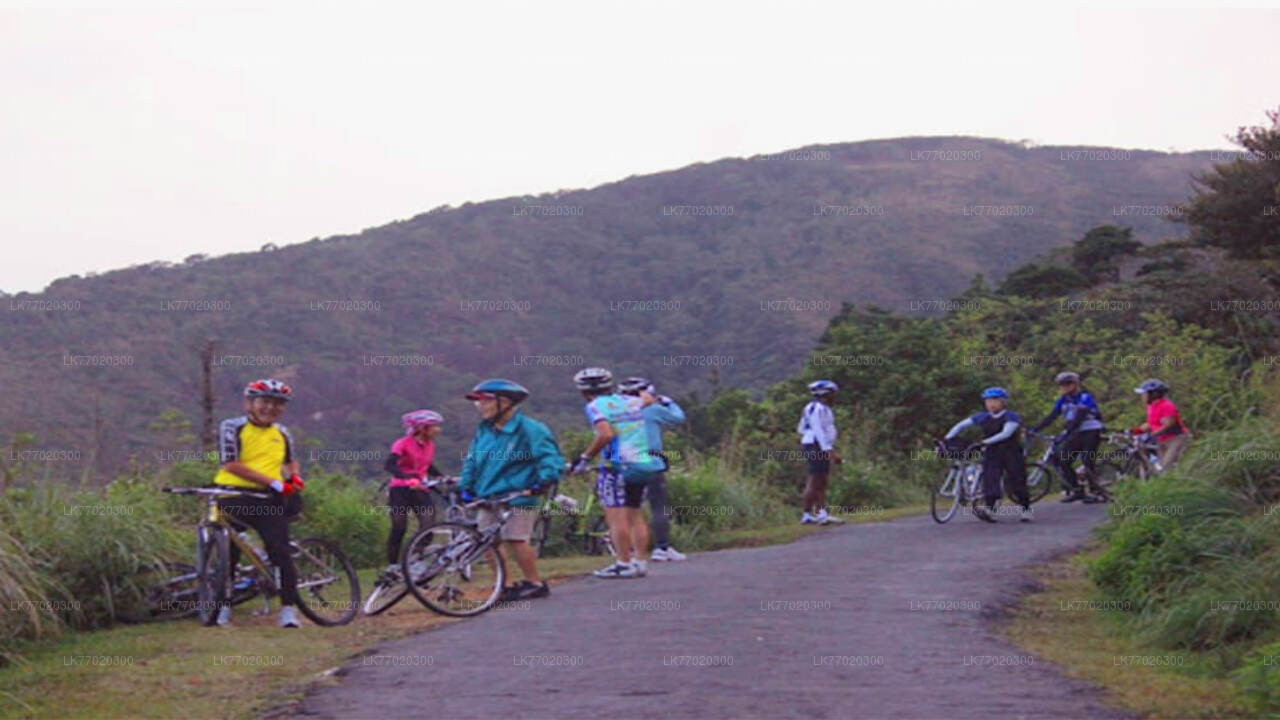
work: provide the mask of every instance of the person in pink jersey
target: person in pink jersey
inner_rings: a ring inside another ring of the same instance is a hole
[[[1166,395],[1170,389],[1162,380],[1152,378],[1135,388],[1135,392],[1143,395],[1147,405],[1147,422],[1130,431],[1136,433],[1144,432],[1151,433],[1157,444],[1157,454],[1162,470],[1167,470],[1178,462],[1190,437],[1190,432],[1183,421],[1176,405]]]
[[[391,475],[389,497],[391,528],[387,543],[388,573],[399,573],[399,556],[410,513],[416,516],[420,527],[427,522],[434,509],[429,494],[422,486],[426,478],[440,475],[433,463],[435,451],[434,439],[440,432],[443,418],[438,412],[424,409],[402,415],[402,424],[406,433],[391,445],[390,454],[384,468]]]

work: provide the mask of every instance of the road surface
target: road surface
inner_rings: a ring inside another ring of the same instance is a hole
[[[647,718],[1118,718],[1130,716],[1105,704],[1098,688],[1063,677],[1054,666],[1001,640],[993,630],[1005,608],[1029,585],[1025,567],[1081,545],[1106,512],[1105,506],[1038,504],[1036,521],[1027,525],[1006,517],[993,526],[962,515],[943,527],[920,515],[882,523],[834,526],[791,544],[692,555],[684,564],[651,564],[648,578],[629,580],[584,579],[556,587],[552,598],[521,603],[381,646],[343,669],[336,685],[314,689],[296,708],[298,716],[347,720],[354,718]]]

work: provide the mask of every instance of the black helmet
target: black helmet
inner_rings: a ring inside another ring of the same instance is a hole
[[[609,370],[598,367],[590,367],[579,371],[574,376],[573,380],[577,389],[586,391],[607,390],[612,388],[614,384],[614,378]]]

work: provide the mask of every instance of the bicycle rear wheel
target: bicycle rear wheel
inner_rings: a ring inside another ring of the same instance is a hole
[[[930,510],[934,521],[941,524],[947,522],[953,518],[958,510],[963,493],[960,483],[961,473],[953,466],[944,471],[940,482],[936,489],[932,491],[930,499]]]
[[[1116,483],[1124,477],[1120,467],[1115,463],[1108,461],[1096,463],[1097,476],[1096,474],[1096,482],[1097,488],[1103,496],[1109,499]]]
[[[436,523],[418,532],[402,550],[402,571],[408,580],[409,590],[423,605],[440,614],[458,617],[474,616],[486,611],[498,600],[505,584],[505,565],[497,549],[472,526],[456,523]]]
[[[185,618],[196,613],[198,606],[199,579],[194,566],[186,563],[165,562],[141,568],[112,599],[116,619],[125,623],[138,623]]]
[[[314,622],[323,626],[343,625],[350,622],[356,615],[361,603],[361,598],[357,575],[350,561],[335,544],[319,538],[307,538],[291,543],[294,562],[297,570],[298,582],[299,610]]]
[[[198,530],[196,569],[197,577],[197,616],[202,625],[209,626],[216,624],[219,609],[227,604],[229,592],[230,561],[229,540],[227,529],[218,525],[201,525]]]
[[[1056,476],[1052,468],[1040,462],[1031,462],[1026,465],[1027,487],[1031,502],[1037,502],[1045,497],[1052,490]]]

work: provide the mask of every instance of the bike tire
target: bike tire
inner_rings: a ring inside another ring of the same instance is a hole
[[[589,555],[610,555],[616,557],[616,552],[605,516],[599,516],[594,520],[588,533],[584,539],[584,548]]]
[[[401,565],[409,590],[418,601],[430,610],[446,616],[467,617],[478,615],[488,610],[497,602],[504,588],[506,576],[505,563],[494,545],[486,544],[479,531],[468,524],[443,522],[431,525],[417,532],[402,550]],[[462,590],[458,585],[474,581],[476,586]]]
[[[1056,474],[1050,466],[1040,462],[1031,462],[1026,465],[1027,488],[1032,503],[1038,502],[1049,494],[1056,482]]]
[[[392,607],[409,594],[408,585],[402,580],[397,583],[386,584],[381,582],[376,582],[372,591],[362,606],[363,613],[367,616],[374,616],[384,612]]]
[[[1109,499],[1116,484],[1125,477],[1121,469],[1116,463],[1109,461],[1104,461],[1096,464],[1097,474],[1097,485],[1103,496]]]
[[[316,624],[323,626],[336,626],[348,624],[356,615],[362,603],[357,574],[350,560],[335,544],[321,538],[309,537],[291,543],[298,579],[299,610]]]
[[[115,619],[123,623],[131,624],[187,618],[195,615],[199,606],[196,602],[198,598],[199,579],[194,566],[188,563],[164,562],[140,568],[112,602],[116,610]]]
[[[215,626],[220,608],[227,604],[229,593],[230,556],[228,530],[220,525],[208,525],[198,528],[196,572],[198,585],[197,590],[197,617],[203,626]]]
[[[963,493],[963,489],[960,485],[962,480],[962,474],[954,466],[944,470],[940,481],[931,492],[930,501],[930,513],[935,522],[944,524],[954,518],[960,506]]]

